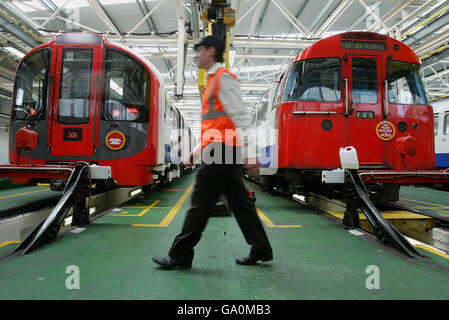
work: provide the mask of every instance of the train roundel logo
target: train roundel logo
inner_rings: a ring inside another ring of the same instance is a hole
[[[119,131],[112,131],[107,134],[106,139],[106,144],[109,149],[114,150],[119,150],[123,148],[125,144],[126,139],[123,133]]]
[[[393,138],[395,134],[395,130],[396,130],[394,126],[391,122],[387,121],[383,121],[379,123],[376,128],[376,132],[379,138],[385,141],[391,140]]]

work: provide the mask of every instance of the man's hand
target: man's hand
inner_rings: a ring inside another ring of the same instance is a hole
[[[257,176],[259,175],[259,171],[260,165],[257,158],[248,158],[250,159],[245,159],[245,167],[248,175],[251,176]]]
[[[187,164],[193,164],[193,162],[194,152],[190,152],[189,156],[188,157],[184,159],[184,162]]]

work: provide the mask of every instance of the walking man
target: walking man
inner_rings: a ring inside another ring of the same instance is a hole
[[[153,261],[167,269],[176,268],[190,268],[194,257],[194,248],[200,239],[209,217],[220,195],[224,193],[246,241],[251,247],[249,255],[235,260],[237,264],[252,265],[260,261],[269,261],[273,259],[272,249],[262,224],[257,215],[254,203],[249,197],[241,176],[241,164],[244,163],[248,174],[253,175],[258,173],[257,153],[251,153],[251,146],[255,146],[255,135],[245,136],[245,139],[239,139],[235,133],[238,128],[240,132],[248,132],[251,128],[251,117],[245,108],[236,76],[231,73],[221,65],[225,48],[224,43],[216,36],[207,36],[195,45],[197,67],[206,69],[208,80],[204,93],[203,100],[201,128],[201,140],[202,164],[197,175],[192,197],[192,204],[187,213],[181,233],[175,238],[167,256],[163,258],[154,257]],[[243,142],[243,150],[247,151],[246,160],[242,161],[241,142]],[[195,156],[192,152],[191,159]]]

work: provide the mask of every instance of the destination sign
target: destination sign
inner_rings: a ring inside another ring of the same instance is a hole
[[[360,41],[342,40],[341,43],[341,47],[342,49],[363,50],[384,51],[386,50],[386,43],[382,42],[376,42]]]

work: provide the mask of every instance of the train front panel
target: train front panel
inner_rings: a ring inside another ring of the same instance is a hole
[[[410,48],[391,38],[381,35],[363,32],[341,34],[319,41],[302,52],[288,68],[283,77],[280,96],[277,106],[278,154],[279,168],[306,169],[324,169],[341,167],[339,153],[340,147],[351,146],[356,147],[360,168],[408,170],[434,168],[433,133],[433,115],[419,73],[419,60]]]
[[[34,49],[25,56],[18,66],[14,88],[10,128],[10,162],[16,164],[64,164],[82,161],[111,167],[113,180],[119,185],[143,185],[152,183],[152,166],[158,165],[158,136],[160,128],[158,110],[160,85],[159,78],[149,64],[122,46],[110,43],[102,36],[86,34],[67,34],[57,37],[51,42]],[[26,153],[22,151],[19,157],[16,135],[21,129],[20,138],[24,132],[33,131],[39,136],[37,146]],[[24,178],[15,183],[29,183],[28,179]]]

